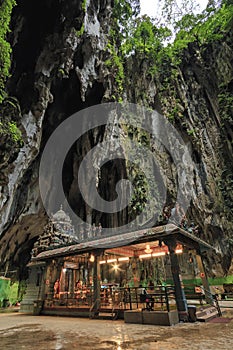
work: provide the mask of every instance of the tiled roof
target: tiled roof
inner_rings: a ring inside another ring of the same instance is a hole
[[[78,253],[87,252],[97,249],[104,249],[117,247],[130,245],[131,244],[137,242],[162,238],[173,234],[178,233],[182,236],[186,237],[190,240],[197,243],[202,246],[209,249],[214,249],[212,246],[190,233],[180,228],[173,224],[166,224],[168,225],[154,227],[137,231],[125,233],[117,235],[100,238],[90,241],[85,242],[50,250],[44,251],[37,255],[32,261],[40,260],[44,260],[58,256],[62,256],[73,255]]]

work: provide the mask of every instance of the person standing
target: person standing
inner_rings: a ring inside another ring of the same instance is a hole
[[[147,293],[146,295],[146,299],[147,309],[149,310],[153,310],[154,306],[154,302],[153,293],[155,292],[154,288],[154,284],[153,281],[150,280],[146,293]]]

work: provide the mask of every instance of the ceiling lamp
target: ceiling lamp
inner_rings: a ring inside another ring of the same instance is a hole
[[[160,251],[161,252],[156,252],[152,254],[152,258],[153,257],[165,256],[166,254],[166,252]]]
[[[117,272],[119,269],[119,265],[115,263],[113,266],[114,271]]]
[[[183,249],[181,248],[179,248],[175,250],[176,255],[177,254],[179,254],[183,253]]]
[[[93,254],[91,254],[89,260],[90,262],[94,262],[95,260],[95,258]]]
[[[102,260],[98,263],[101,264],[105,264],[106,262],[106,260]]]
[[[152,249],[151,249],[149,244],[147,244],[146,247],[146,249],[144,250],[146,254],[151,254],[152,253]]]
[[[143,255],[139,255],[139,259],[150,258],[151,258],[151,254],[141,254]]]
[[[177,244],[175,251],[176,254],[180,254],[183,253],[183,246],[181,244]]]
[[[129,261],[129,257],[119,257],[118,260],[119,262],[124,261]]]

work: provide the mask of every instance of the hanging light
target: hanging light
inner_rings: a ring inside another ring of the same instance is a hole
[[[149,254],[152,253],[152,249],[151,249],[149,244],[147,244],[146,247],[145,251],[144,249],[145,253]]]
[[[119,268],[119,266],[116,262],[113,266],[114,271],[117,272]]]
[[[91,254],[89,260],[90,262],[94,262],[95,260],[95,258],[93,254]]]
[[[183,253],[183,249],[182,245],[178,244],[175,250],[176,255],[177,254],[179,254]]]
[[[179,248],[175,250],[176,255],[177,254],[179,254],[183,253],[183,249],[181,248]]]

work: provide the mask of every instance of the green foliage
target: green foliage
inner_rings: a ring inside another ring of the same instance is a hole
[[[84,22],[83,22],[80,29],[79,30],[75,30],[77,37],[79,37],[83,35],[85,29]],[[81,9],[82,7],[83,15],[83,20],[87,9],[87,0],[82,0]]]
[[[216,10],[212,8],[207,8],[203,13],[195,15],[193,14],[188,14],[182,17],[182,19],[176,23],[176,28],[179,29],[177,34],[173,45],[173,49],[174,53],[181,50],[186,47],[187,47],[188,43],[192,42],[196,40],[201,44],[210,43],[210,42],[222,39],[232,26],[233,22],[233,5],[227,5],[229,6],[223,4],[220,8]]]
[[[228,169],[230,168],[225,168],[222,173],[222,177],[218,184],[218,187],[224,199],[225,204],[227,205],[230,210],[233,210],[233,183],[232,172]]]
[[[87,0],[83,0],[82,3],[82,10],[86,12],[87,2]]]
[[[141,213],[147,201],[148,191],[148,183],[146,178],[144,174],[138,167],[134,165],[132,168],[129,168],[132,177],[131,180],[134,190],[131,200],[130,205],[130,211],[132,215],[137,215]]]
[[[123,37],[127,37],[128,35],[128,31],[131,25],[132,20],[139,15],[140,5],[140,1],[138,0],[115,0],[114,3],[112,18],[112,27],[113,29],[118,31],[118,35],[120,33]]]
[[[124,65],[125,61],[129,55],[135,54],[140,58],[149,58],[152,62],[149,73],[153,74],[155,66],[154,66],[153,61],[162,46],[162,41],[170,35],[170,31],[163,27],[159,28],[156,27],[148,16],[138,17],[139,13],[139,1],[121,0],[115,0],[112,19],[112,22],[107,50],[110,54],[110,57],[105,61],[105,65],[109,68],[111,68],[111,72],[116,83],[116,88],[117,90],[114,98],[121,102],[124,89],[125,80]]]
[[[146,131],[140,127],[137,127],[135,123],[133,126],[130,122],[129,123],[121,125],[125,135],[127,134],[127,139],[130,139],[134,142],[127,144],[126,151],[126,159],[127,157],[127,152],[130,152],[131,156],[135,153],[134,162],[126,161],[126,164],[128,176],[133,188],[133,192],[131,198],[129,208],[129,213],[130,219],[133,219],[143,211],[148,201],[152,201],[154,206],[153,207],[153,211],[157,203],[159,196],[157,184],[154,180],[154,168],[147,159],[144,160],[143,171],[141,162],[145,157],[145,149],[151,149],[151,135]],[[131,116],[129,113],[127,116],[129,121],[130,121]],[[135,149],[133,144],[137,144],[137,148]],[[133,113],[132,118],[136,119]]]
[[[82,25],[80,29],[75,31],[77,32],[76,33],[77,37],[82,36],[84,32],[85,28],[85,27],[83,22]]]
[[[6,279],[4,279],[0,278],[0,302],[2,303],[4,299],[8,299],[8,297],[10,286],[10,280]]]
[[[5,136],[10,137],[10,139],[13,143],[22,145],[23,143],[21,131],[20,131],[15,122],[9,122],[10,121],[3,123],[4,122],[0,122],[0,135],[1,137]]]
[[[187,132],[188,135],[191,136],[195,134],[195,129],[188,129]]]
[[[231,92],[227,91],[226,92],[222,92],[218,95],[218,99],[219,105],[220,116],[223,121],[228,121],[232,123],[233,121],[233,108],[232,110],[233,102],[233,97]]]
[[[63,68],[59,68],[57,72],[57,75],[60,77],[64,77],[66,73],[65,72]]]
[[[11,305],[15,305],[18,300],[18,290],[19,286],[18,282],[16,282],[12,284],[11,283],[9,293],[8,295],[9,301]]]
[[[163,35],[161,35],[159,39],[161,44],[156,46],[160,49],[155,58],[157,67],[159,67],[159,71],[165,66],[163,62],[168,65],[178,66],[181,62],[184,49],[188,47],[189,44],[195,41],[201,45],[209,43],[217,40],[221,40],[232,27],[233,25],[233,7],[232,3],[226,2],[223,1],[221,6],[217,6],[213,0],[212,6],[210,1],[208,7],[201,13],[194,14],[192,1],[184,2],[177,9],[177,3],[173,0],[165,0],[163,9],[168,26],[172,23],[173,29],[176,34],[173,43],[164,44],[169,36],[169,30],[165,26]],[[150,45],[152,51],[154,51],[154,47]],[[160,26],[160,32],[162,29]]]
[[[9,75],[9,72],[11,64],[10,55],[11,57],[11,47],[9,43],[7,42],[6,38],[7,34],[10,30],[9,27],[11,16],[12,10],[13,8],[16,4],[15,0],[4,0],[1,2],[0,9],[0,102],[1,104],[3,100],[5,95],[5,82]]]
[[[122,100],[122,96],[124,88],[123,89],[124,77],[124,70],[122,57],[118,54],[115,43],[112,37],[112,41],[108,43],[107,48],[110,55],[108,59],[105,62],[106,67],[110,68],[112,74],[114,78],[116,85],[116,90],[117,88],[116,95],[118,96],[112,96],[112,98],[117,99],[120,101]]]
[[[11,303],[9,304],[15,304],[18,300],[18,286],[19,286],[18,282],[12,283],[11,283],[10,279],[6,279],[0,278],[0,305],[3,305],[3,301],[6,300],[7,300]]]
[[[18,128],[15,122],[8,122],[8,126],[9,132],[13,141],[15,142],[22,141],[22,136],[21,132]]]
[[[154,64],[154,72],[156,73],[161,84],[159,93],[164,113],[172,122],[175,118],[183,116],[183,109],[182,102],[177,95],[177,79],[179,79],[179,66],[182,61],[184,51],[190,43],[195,42],[199,44],[201,50],[204,50],[205,45],[217,40],[221,40],[232,27],[233,21],[233,5],[222,4],[222,7],[214,8],[209,6],[203,13],[194,15],[193,13],[185,14],[175,25],[178,31],[175,38],[174,42],[162,47],[161,49],[155,57]],[[223,96],[219,95],[219,101],[222,118],[229,118],[232,101],[231,94],[227,95],[224,92]],[[227,98],[227,103],[224,102],[224,98]],[[191,132],[189,129],[189,135]]]
[[[177,90],[177,86],[179,78],[179,66],[182,61],[184,51],[190,43],[194,42],[198,43],[201,47],[213,41],[221,40],[232,27],[233,7],[229,1],[223,1],[221,6],[214,1],[210,1],[206,9],[201,13],[194,13],[195,6],[195,2],[187,1],[183,1],[179,8],[174,0],[164,0],[164,9],[167,13],[168,24],[173,21],[173,27],[177,33],[174,42],[166,43],[171,36],[171,32],[168,27],[159,25],[156,21],[145,15],[140,17],[137,12],[132,9],[130,0],[116,0],[113,13],[113,20],[108,47],[111,56],[105,62],[107,67],[110,68],[117,86],[117,90],[114,99],[121,99],[125,85],[124,63],[130,56],[134,55],[141,61],[145,59],[148,67],[147,72],[153,76],[155,75],[160,83],[159,92],[164,114],[173,122],[176,118],[182,118],[184,109],[183,104],[178,95]],[[225,109],[224,115],[229,114],[230,105],[232,101],[229,95],[227,105]],[[188,134],[193,135],[194,131],[189,129]],[[175,13],[179,15],[174,16]]]
[[[139,16],[136,10],[132,8],[130,0],[116,0],[114,3],[113,18],[110,33],[110,39],[107,49],[111,55],[105,62],[107,67],[110,68],[117,86],[117,90],[114,99],[121,99],[126,84],[124,71],[125,63],[129,56],[135,55],[141,61],[145,59],[148,67],[147,72],[153,76],[155,75],[157,79],[161,84],[159,88],[159,93],[164,110],[164,114],[172,121],[183,116],[183,104],[177,94],[177,85],[179,77],[179,66],[182,62],[184,51],[190,43],[195,42],[204,50],[207,44],[217,40],[221,40],[228,32],[232,28],[233,20],[233,6],[231,1],[222,1],[220,5],[218,1],[209,1],[207,8],[201,13],[194,13],[195,2],[189,1],[182,1],[181,7],[177,8],[177,3],[173,0],[164,0],[164,11],[167,12],[167,26],[172,21],[176,34],[174,42],[167,42],[171,36],[171,31],[166,25],[159,25],[159,21],[152,19],[148,16]],[[230,96],[228,106],[231,104]]]
[[[171,33],[169,29],[165,27],[156,27],[150,17],[145,15],[142,17],[138,18],[134,21],[133,28],[131,28],[131,33],[127,40],[125,40],[122,46],[122,53],[126,55],[131,53],[136,54],[143,54],[143,57],[152,58],[156,58],[157,53],[163,48],[162,41],[169,37]]]
[[[160,6],[162,7],[162,11],[161,15],[163,16],[163,21],[164,19],[168,26],[172,26],[174,31],[176,28],[176,24],[181,18],[187,14],[192,14],[197,11],[198,11],[199,5],[197,1],[193,0],[189,1],[185,0],[178,1],[174,0],[159,0]]]
[[[121,103],[124,87],[124,80],[125,76],[124,71],[124,57],[122,54],[121,46],[124,41],[128,38],[133,17],[139,13],[139,0],[115,0],[113,10],[111,27],[109,35],[109,41],[106,50],[109,55],[105,62],[106,67],[111,68],[111,73],[115,82],[116,86],[116,94],[111,98]]]

